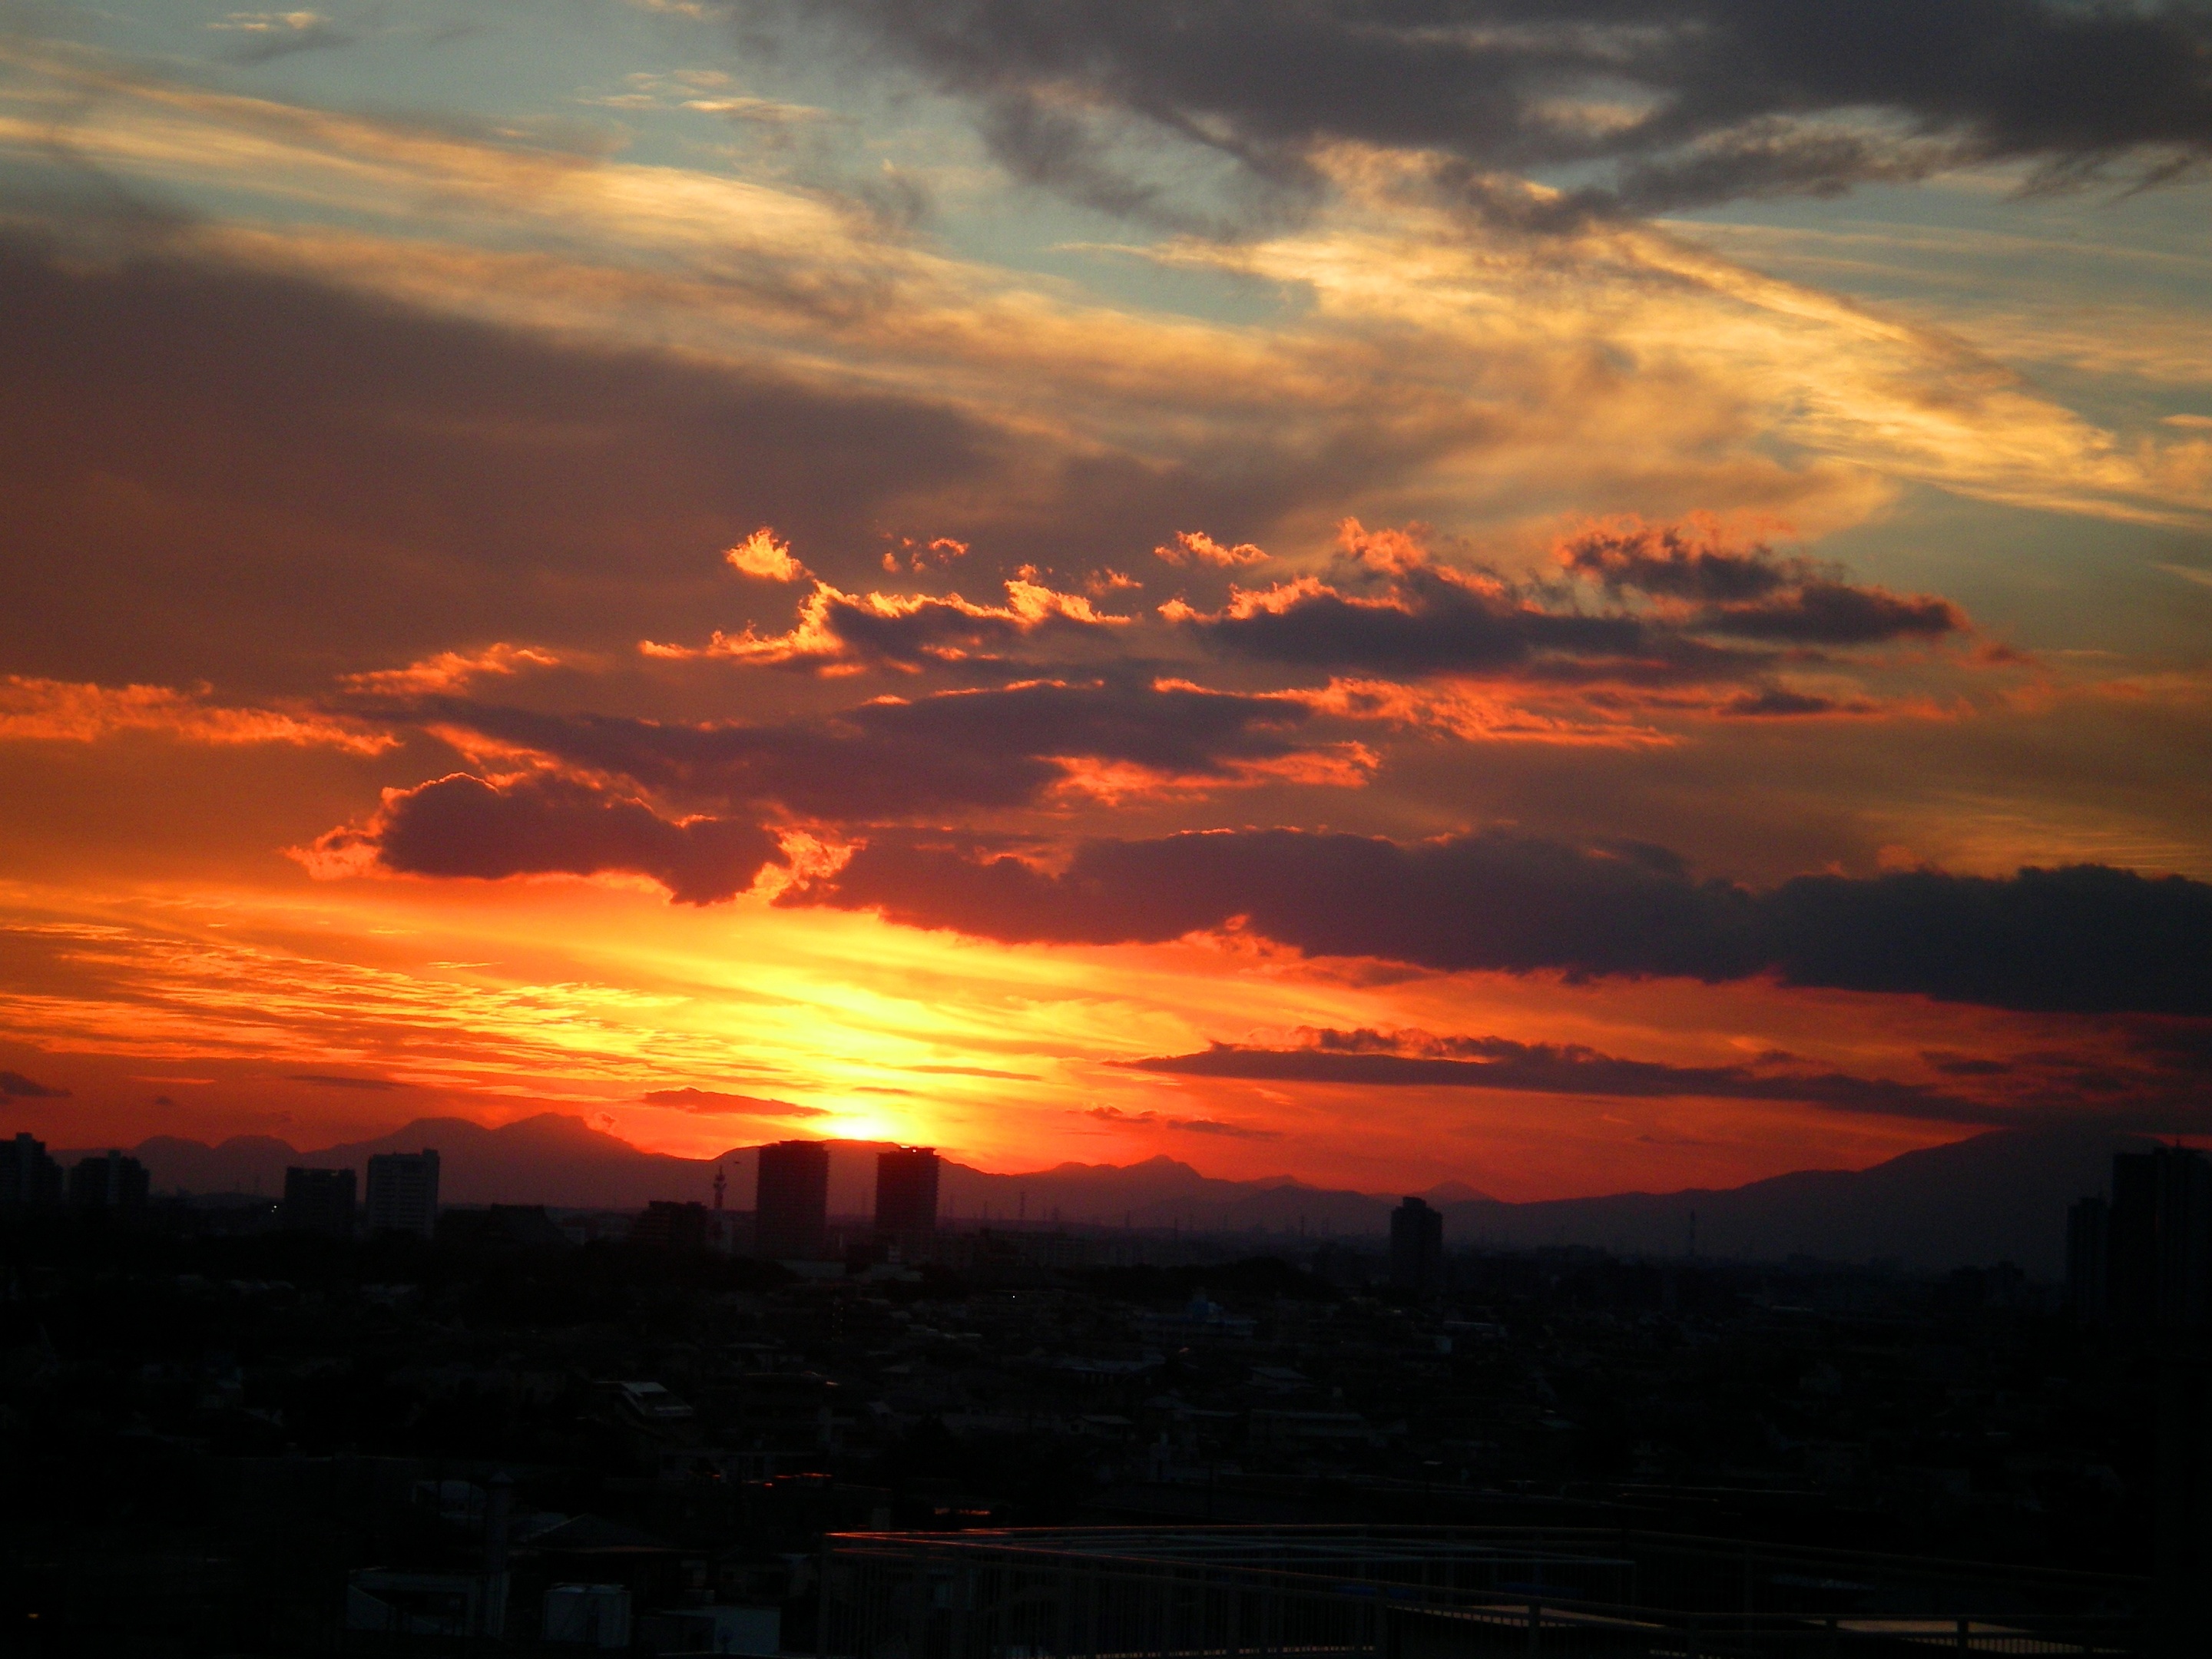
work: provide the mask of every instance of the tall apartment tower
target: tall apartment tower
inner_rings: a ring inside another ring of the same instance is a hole
[[[139,1161],[114,1149],[102,1154],[82,1159],[69,1174],[69,1194],[70,1204],[77,1208],[105,1211],[143,1210],[148,1201],[149,1188],[149,1173]]]
[[[830,1158],[827,1144],[819,1141],[792,1140],[762,1146],[758,1155],[758,1178],[756,1206],[756,1255],[767,1260],[818,1260],[824,1253]]]
[[[429,1238],[434,1232],[438,1206],[440,1170],[439,1153],[433,1148],[416,1152],[374,1154],[368,1161],[365,1222],[368,1233],[401,1232]]]
[[[934,1232],[939,1194],[939,1161],[933,1147],[896,1146],[880,1152],[878,1157],[874,1223],[878,1236],[893,1239],[917,1237]]]
[[[2069,1311],[2078,1322],[2093,1325],[2104,1323],[2109,1316],[2111,1206],[2106,1199],[2092,1196],[2083,1198],[2069,1208],[2067,1231],[2067,1290]]]
[[[1394,1288],[1414,1294],[1425,1294],[1437,1287],[1441,1277],[1443,1250],[1443,1216],[1419,1197],[1407,1196],[1392,1213],[1390,1237],[1390,1278]]]
[[[65,1181],[59,1165],[47,1152],[46,1146],[27,1133],[18,1132],[9,1142],[0,1142],[0,1206],[56,1205],[62,1201]]]
[[[2120,1323],[2197,1328],[2212,1322],[2212,1166],[2201,1153],[2189,1148],[2160,1146],[2147,1152],[2115,1155],[2107,1247],[2109,1312]]]
[[[286,1171],[281,1220],[285,1229],[340,1238],[351,1237],[356,1218],[356,1180],[354,1170],[290,1167]]]

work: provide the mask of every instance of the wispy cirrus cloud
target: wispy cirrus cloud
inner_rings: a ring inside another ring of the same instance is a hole
[[[538,647],[518,646],[501,641],[474,652],[453,650],[441,652],[397,669],[367,671],[340,676],[339,684],[351,691],[400,696],[462,691],[484,678],[507,678],[529,670],[555,667],[562,661],[558,653]]]
[[[1046,384],[1076,455],[1099,446],[1154,469],[1235,457],[1240,477],[1267,480],[1273,511],[1392,513],[1443,491],[1469,520],[1522,522],[1553,510],[1765,509],[1816,531],[1875,511],[1898,477],[2066,511],[2200,525],[2205,510],[2187,439],[2105,432],[1959,340],[1749,270],[1656,230],[1593,224],[1573,233],[1571,260],[1468,225],[1419,159],[1370,145],[1316,153],[1333,186],[1328,211],[1302,226],[1234,244],[1172,240],[1134,251],[1156,262],[1257,279],[1309,301],[1266,334],[1188,317],[1118,309],[880,234],[804,188],[615,160],[526,133],[468,134],[313,111],[154,81],[82,53],[25,65],[48,94],[30,119],[0,112],[0,147],[44,154],[65,90],[98,89],[102,121],[64,135],[88,165],[248,192],[281,217],[296,200],[343,199],[373,222],[407,222],[404,238],[298,223],[277,236],[241,222],[201,224],[177,236],[209,257],[505,325],[631,346],[649,342],[730,365],[784,362],[808,380],[924,398],[1033,440],[1027,389]],[[1018,515],[1038,504],[1039,476],[1001,499]],[[1588,374],[1596,344],[1632,371]],[[1137,529],[1133,544],[1160,546],[1174,520]],[[1387,410],[1368,393],[1379,377],[1393,387]]]
[[[1796,1064],[1686,1066],[1617,1057],[1581,1045],[1532,1043],[1499,1037],[1437,1036],[1425,1032],[1320,1030],[1305,1032],[1299,1046],[1276,1048],[1215,1042],[1196,1053],[1117,1062],[1132,1069],[1170,1075],[1356,1086],[1475,1088],[1511,1092],[1654,1099],[1718,1098],[1805,1103],[1832,1109],[1948,1122],[1982,1124],[2002,1118],[2003,1106],[1923,1083],[1808,1071]]]
[[[1282,1131],[1222,1120],[1177,1117],[1152,1110],[1133,1111],[1109,1106],[1096,1106],[1083,1109],[1083,1116],[1118,1127],[1156,1129],[1237,1139],[1271,1140],[1282,1139]]]
[[[355,44],[356,36],[334,27],[329,18],[312,9],[296,9],[283,11],[232,11],[203,26],[209,30],[238,35],[241,40],[229,55],[237,62],[255,65],[303,52],[337,49]]]
[[[2056,184],[2117,173],[2154,183],[2212,154],[2212,32],[2197,9],[2179,3],[2100,11],[2041,0],[2003,0],[1970,9],[1864,9],[1843,15],[1741,0],[1622,5],[1585,0],[1535,9],[1508,0],[1443,0],[1386,8],[1346,0],[1285,9],[1255,0],[1192,12],[1167,3],[1061,6],[995,0],[921,9],[889,0],[841,0],[798,9],[753,1],[727,10],[842,31],[975,108],[978,131],[1010,172],[1102,210],[1188,219],[1194,205],[1152,179],[1127,132],[1216,153],[1267,188],[1275,214],[1307,204],[1321,185],[1316,156],[1350,143],[1449,157],[1472,206],[1489,174],[1580,164],[1596,172],[1552,222],[1778,195],[1830,196],[1859,183],[1917,179],[1944,167],[2023,161]]]
[[[648,1091],[638,1097],[646,1103],[702,1115],[802,1120],[830,1115],[826,1109],[787,1102],[688,1086]]]

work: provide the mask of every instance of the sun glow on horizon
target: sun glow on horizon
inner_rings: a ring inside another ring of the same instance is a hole
[[[1378,1190],[1450,1176],[1503,1194],[1543,1196],[1610,1184],[1626,1158],[1692,1181],[1756,1177],[1802,1163],[1802,1111],[1751,1102],[1539,1100],[1475,1091],[1397,1090],[1382,1112],[1358,1090],[1161,1075],[1109,1063],[1318,1028],[1420,1026],[1713,1060],[1715,1036],[1686,1037],[1717,999],[1739,1019],[1845,1068],[1880,1070],[1958,1027],[1956,1012],[1889,1009],[1880,1033],[1824,1030],[1850,1000],[1786,997],[1754,984],[1717,991],[1667,981],[1592,990],[1473,975],[1407,985],[1348,983],[1330,963],[1254,957],[1237,942],[1024,950],[892,927],[867,914],[792,914],[748,900],[712,912],[669,906],[641,890],[582,882],[447,887],[403,882],[305,883],[283,892],[169,884],[87,896],[20,884],[0,888],[0,931],[70,961],[99,960],[116,988],[0,998],[0,1036],[86,1061],[71,1071],[70,1139],[137,1138],[150,1132],[277,1133],[305,1150],[441,1115],[501,1122],[548,1110],[579,1115],[644,1149],[697,1158],[785,1137],[934,1144],[961,1162],[998,1171],[1170,1156],[1221,1176],[1279,1176]],[[1861,1164],[1958,1136],[1948,1127],[1857,1116],[1824,1124],[1830,1162]],[[184,1070],[213,1081],[165,1094],[131,1078]],[[892,1106],[859,1091],[897,1089],[915,1103]],[[1735,1144],[1716,1146],[1711,1126],[1724,1117]]]

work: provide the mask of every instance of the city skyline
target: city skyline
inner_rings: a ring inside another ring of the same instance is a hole
[[[268,13],[148,3],[42,9],[0,45],[0,1096],[11,1125],[69,1148],[255,1135],[337,1146],[441,1115],[495,1127],[557,1113],[670,1155],[817,1137],[921,1145],[990,1171],[1171,1157],[1212,1176],[1409,1194],[1455,1180],[1514,1202],[1716,1186],[1883,1161],[2007,1127],[2203,1139],[2212,1132],[2212,45],[2200,9],[2016,0],[1822,23],[1793,5],[1115,8],[616,0],[550,15],[416,0]]]

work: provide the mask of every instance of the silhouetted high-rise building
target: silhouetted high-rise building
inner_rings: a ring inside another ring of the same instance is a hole
[[[372,1235],[387,1232],[410,1233],[427,1238],[434,1234],[438,1206],[440,1178],[439,1153],[433,1148],[416,1152],[376,1154],[368,1158],[365,1212],[366,1231]]]
[[[2107,1247],[2109,1313],[2117,1322],[2199,1328],[2212,1316],[2212,1164],[2191,1148],[2160,1146],[2145,1152],[2115,1155]]]
[[[2153,1317],[2155,1302],[2157,1178],[2152,1154],[2120,1154],[2114,1156],[2107,1243],[2109,1316],[2127,1325],[2148,1324]]]
[[[356,1219],[356,1180],[354,1170],[290,1167],[286,1171],[281,1222],[286,1229],[341,1238],[351,1237]]]
[[[2106,1199],[2093,1196],[2081,1199],[2069,1209],[2067,1234],[2067,1286],[2069,1310],[2076,1320],[2086,1324],[2103,1323],[2109,1316],[2110,1267],[2109,1257],[2111,1206]]]
[[[687,1202],[652,1200],[633,1224],[629,1236],[630,1243],[655,1249],[679,1251],[695,1251],[707,1248],[709,1214],[704,1205],[696,1201]]]
[[[64,1186],[64,1175],[58,1163],[47,1154],[45,1145],[28,1133],[19,1132],[9,1142],[0,1142],[0,1207],[57,1205],[62,1200]]]
[[[756,1254],[769,1260],[818,1260],[825,1248],[829,1160],[828,1146],[819,1141],[792,1140],[762,1146],[758,1155],[758,1178],[756,1204]]]
[[[1443,1249],[1443,1216],[1419,1197],[1407,1196],[1392,1213],[1390,1239],[1390,1279],[1395,1289],[1422,1295],[1436,1288],[1441,1275]]]
[[[139,1161],[112,1148],[107,1152],[82,1158],[69,1174],[69,1195],[71,1205],[78,1208],[107,1211],[143,1210],[150,1191],[148,1173]]]
[[[874,1220],[877,1235],[890,1238],[910,1237],[934,1232],[939,1193],[939,1161],[933,1147],[899,1146],[883,1151],[878,1157]]]

